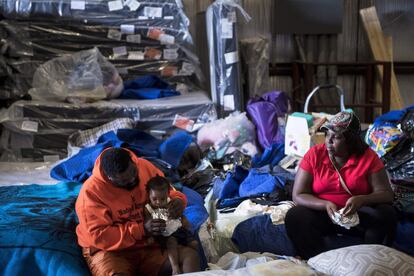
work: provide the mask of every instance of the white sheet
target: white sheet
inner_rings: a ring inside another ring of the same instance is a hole
[[[58,183],[58,181],[50,177],[50,170],[55,164],[51,162],[35,162],[31,163],[15,162],[0,162],[0,186],[20,185],[35,184],[54,184]]]

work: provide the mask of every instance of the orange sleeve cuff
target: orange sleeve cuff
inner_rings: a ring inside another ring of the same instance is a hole
[[[129,230],[131,234],[136,241],[138,241],[142,240],[145,235],[145,232],[143,223],[131,222],[130,227],[129,225]]]

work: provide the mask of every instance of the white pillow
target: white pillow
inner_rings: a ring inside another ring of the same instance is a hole
[[[382,275],[386,276],[391,275],[414,275],[414,258],[397,250],[381,245],[376,245],[372,244],[366,245],[365,244],[342,248],[325,252],[318,255],[308,260],[309,265],[318,271],[324,273],[334,276],[347,275],[349,276]]]

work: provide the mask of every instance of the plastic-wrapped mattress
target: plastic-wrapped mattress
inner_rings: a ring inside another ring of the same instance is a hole
[[[124,80],[132,79],[149,74],[156,75],[171,83],[185,83],[192,90],[197,90],[198,81],[201,77],[198,58],[184,44],[163,44],[159,41],[148,37],[150,30],[158,30],[151,27],[143,29],[141,34],[136,28],[133,34],[122,33],[125,28],[120,26],[112,28],[103,26],[67,25],[61,23],[39,22],[32,23],[6,20],[0,22],[0,33],[3,39],[3,54],[0,58],[0,68],[3,72],[2,84],[0,88],[0,98],[6,99],[12,96],[24,96],[31,87],[33,74],[38,66],[52,58],[92,48],[96,46],[99,50],[118,70]],[[171,37],[177,37],[177,33],[172,33]],[[112,32],[118,33],[115,39]]]
[[[233,111],[238,110],[243,110],[244,105],[241,84],[241,70],[239,60],[239,50],[236,23],[236,11],[240,10],[248,21],[250,18],[239,5],[237,0],[216,0],[213,4],[209,6],[206,13],[207,33],[209,48],[210,70],[210,78],[212,99],[217,105],[220,116],[223,117]]]
[[[42,161],[49,158],[65,158],[67,153],[67,141],[69,136],[77,131],[94,128],[119,118],[131,118],[139,129],[151,131],[156,130],[167,132],[175,129],[173,123],[177,114],[194,121],[206,121],[216,119],[215,106],[203,92],[193,92],[188,94],[174,97],[170,97],[153,100],[121,100],[101,101],[89,104],[74,104],[54,102],[26,101],[16,101],[0,118],[3,127],[3,131],[0,140],[0,147],[3,152],[2,160],[9,160]]]
[[[76,0],[72,1],[60,0],[35,0],[2,0],[0,3],[0,11],[4,18],[10,19],[36,21],[38,20],[45,21],[49,21],[79,23],[94,25],[117,26],[124,24],[135,25],[136,28],[155,26],[173,30],[181,30],[183,39],[191,43],[191,37],[188,31],[189,21],[182,9],[182,4],[180,0],[162,0],[142,1],[130,0],[126,1],[116,0],[98,0],[92,1]]]

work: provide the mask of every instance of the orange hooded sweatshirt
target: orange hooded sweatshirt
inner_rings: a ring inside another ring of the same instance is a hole
[[[86,180],[81,189],[76,202],[76,212],[79,220],[79,224],[76,229],[79,245],[87,248],[91,247],[103,250],[110,251],[119,250],[134,247],[145,247],[144,214],[144,206],[148,200],[147,197],[146,186],[149,179],[157,175],[164,175],[161,171],[148,161],[137,157],[133,152],[129,151],[132,159],[138,168],[139,184],[131,191],[113,186],[104,174],[100,167],[100,162],[102,154],[96,160],[91,177]],[[179,198],[183,200],[186,207],[187,201],[185,195],[175,190],[171,189],[170,198]]]

